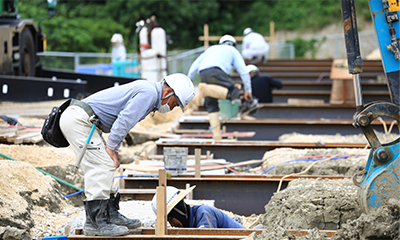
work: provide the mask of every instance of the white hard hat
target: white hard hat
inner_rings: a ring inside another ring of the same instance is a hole
[[[234,45],[235,47],[236,43],[236,40],[233,36],[229,35],[225,35],[221,37],[219,41],[219,45],[220,44],[227,42],[231,42],[233,46]]]
[[[182,191],[172,186],[167,186],[166,193],[166,200],[167,210],[166,214],[169,214],[172,209],[188,194],[197,186],[195,185],[191,187]],[[157,214],[157,193],[156,193],[153,198],[151,204],[151,206],[155,214]]]
[[[113,35],[111,39],[111,42],[114,43],[123,43],[123,38],[121,34],[117,33],[113,34]]]
[[[252,29],[248,27],[249,28],[244,29],[243,34],[245,36],[254,30],[252,30]]]
[[[190,78],[185,75],[181,73],[176,73],[165,77],[164,80],[173,90],[178,102],[178,104],[181,108],[183,113],[185,108],[195,96],[194,86]]]
[[[257,66],[251,64],[246,66],[247,72],[249,72],[249,73],[253,71],[254,71],[258,72],[259,70],[257,67]]]

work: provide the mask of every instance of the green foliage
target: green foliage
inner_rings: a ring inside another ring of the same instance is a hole
[[[62,0],[56,5],[57,13],[52,19],[42,21],[41,24],[48,40],[48,49],[52,51],[93,52],[111,52],[110,37],[115,33],[121,33],[124,37],[124,41],[128,52],[138,51],[133,47],[137,45],[138,37],[135,33],[137,21],[144,20],[155,15],[159,24],[173,40],[172,44],[168,46],[168,50],[186,49],[198,47],[204,44],[197,38],[203,34],[203,25],[208,23],[211,35],[219,35],[228,34],[240,36],[246,27],[250,27],[264,35],[269,35],[270,22],[275,21],[275,29],[303,31],[313,29],[319,29],[329,24],[342,22],[341,14],[340,1],[334,0],[300,0],[292,1],[284,0],[278,1],[272,0],[250,1],[224,0],[175,0],[171,1],[159,0],[96,0],[74,1]],[[40,19],[47,17],[47,4],[45,0],[20,0],[18,8],[21,18],[33,19],[37,24]],[[356,0],[357,19],[370,20],[368,0]],[[296,51],[300,50],[296,45]]]
[[[301,38],[296,38],[292,40],[289,40],[286,42],[293,43],[296,51],[295,52],[295,58],[304,58],[306,53],[309,52],[310,52],[311,55],[313,59],[314,58],[318,50],[321,45],[326,39],[324,38],[321,40],[313,39],[309,40],[305,40]]]

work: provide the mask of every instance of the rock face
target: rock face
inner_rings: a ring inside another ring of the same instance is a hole
[[[275,224],[285,229],[311,229],[316,228],[320,230],[337,230],[348,220],[356,220],[361,214],[360,208],[358,202],[357,188],[353,183],[351,179],[329,180],[315,179],[316,180],[306,179],[299,179],[289,183],[288,187],[284,190],[274,194],[270,201],[265,207],[266,212],[261,221],[263,226],[267,227],[271,224]]]
[[[1,239],[31,239],[31,235],[30,230],[34,227],[36,223],[40,223],[40,218],[48,218],[45,213],[61,213],[64,207],[68,205],[67,201],[57,189],[59,187],[57,182],[50,177],[45,175],[37,170],[30,163],[2,160],[0,163],[0,189],[4,189],[0,194],[0,223],[1,221],[0,236]],[[41,212],[42,216],[36,216],[37,212]]]

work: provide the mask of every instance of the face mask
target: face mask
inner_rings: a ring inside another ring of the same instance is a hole
[[[161,113],[167,113],[171,111],[170,106],[168,104],[170,100],[170,98],[165,105],[159,106],[161,107],[157,110]],[[172,91],[171,93],[166,96],[167,97],[162,98],[162,100],[172,96],[174,94]]]

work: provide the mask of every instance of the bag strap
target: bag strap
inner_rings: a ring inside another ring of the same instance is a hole
[[[73,98],[70,105],[75,105],[80,107],[85,110],[85,111],[89,116],[90,117],[94,115],[94,112],[90,106],[86,103],[85,102],[74,99]]]

